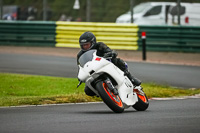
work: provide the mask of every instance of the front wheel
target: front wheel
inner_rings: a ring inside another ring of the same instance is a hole
[[[132,106],[135,110],[140,111],[144,111],[149,107],[149,103],[148,99],[145,94],[143,95],[137,94],[138,100],[138,102]]]
[[[114,95],[113,92],[111,92],[108,88],[107,84],[102,81],[101,81],[96,84],[96,88],[100,96],[106,105],[112,110],[116,113],[122,113],[124,111],[124,107],[122,102],[119,96],[118,95]]]

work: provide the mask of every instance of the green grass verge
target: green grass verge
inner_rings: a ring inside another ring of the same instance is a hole
[[[78,80],[74,78],[61,78],[57,77],[39,76],[16,74],[14,74],[0,73],[0,106],[6,106],[29,105],[51,104],[64,103],[88,102],[102,101],[101,100],[100,98],[86,96],[84,92],[84,84],[83,84],[78,88],[76,88],[77,84],[78,84]],[[154,83],[143,83],[142,85],[146,94],[148,98],[157,97],[166,97],[181,96],[185,96],[197,94],[200,94],[200,89],[191,90],[191,89],[184,90],[179,88],[179,89],[168,86],[159,85]]]

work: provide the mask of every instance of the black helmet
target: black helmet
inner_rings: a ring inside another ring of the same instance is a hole
[[[91,44],[90,49],[93,47],[96,42],[96,39],[95,35],[91,32],[86,32],[82,34],[79,39],[79,43],[82,50],[85,50],[82,48],[83,44],[90,42]]]

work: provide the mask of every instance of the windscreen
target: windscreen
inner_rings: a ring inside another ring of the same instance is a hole
[[[81,55],[79,59],[78,60],[79,65],[82,67],[87,63],[87,62],[92,61],[93,57],[93,53],[97,51],[95,50],[90,50]]]
[[[138,5],[136,5],[133,9],[133,13],[136,14],[143,12],[144,10],[150,6],[150,3],[142,3]],[[129,11],[126,13],[131,14],[131,12]]]
[[[150,3],[144,3],[140,4],[134,7],[134,12],[135,14],[140,13],[150,6]]]

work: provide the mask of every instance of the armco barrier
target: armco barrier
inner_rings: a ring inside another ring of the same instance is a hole
[[[78,40],[81,34],[85,32],[86,31],[90,31],[94,33],[96,37],[98,42],[103,42],[109,46],[110,48],[117,49],[136,50],[138,49],[138,43],[137,45],[138,38],[138,34],[137,36],[138,30],[138,26],[133,24],[124,24],[104,23],[99,23],[89,22],[91,23],[83,22],[61,22],[60,21],[56,22],[56,26],[57,24],[56,31],[57,35],[56,36],[56,47],[79,47]]]
[[[184,26],[139,26],[139,30],[138,35],[140,35],[144,30],[146,33],[146,45],[147,51],[165,51],[184,52],[200,52],[200,27]],[[140,39],[138,40],[139,50],[143,49],[142,48],[142,40]]]
[[[146,41],[147,51],[163,51],[186,52],[200,52],[200,27],[184,26],[139,26],[132,24],[101,23],[89,22],[60,22],[62,21],[55,22],[39,21],[41,22],[33,21],[0,21],[0,45],[32,46],[72,47],[76,48],[80,47],[79,46],[78,40],[81,34],[87,31],[93,32],[96,36],[98,42],[104,42],[110,47],[114,49],[133,50],[141,50],[142,46],[142,41],[140,36],[142,31],[146,31],[147,36]]]
[[[25,46],[55,46],[55,26],[56,28],[55,22],[42,22],[30,21],[0,21],[0,45],[6,45]]]

